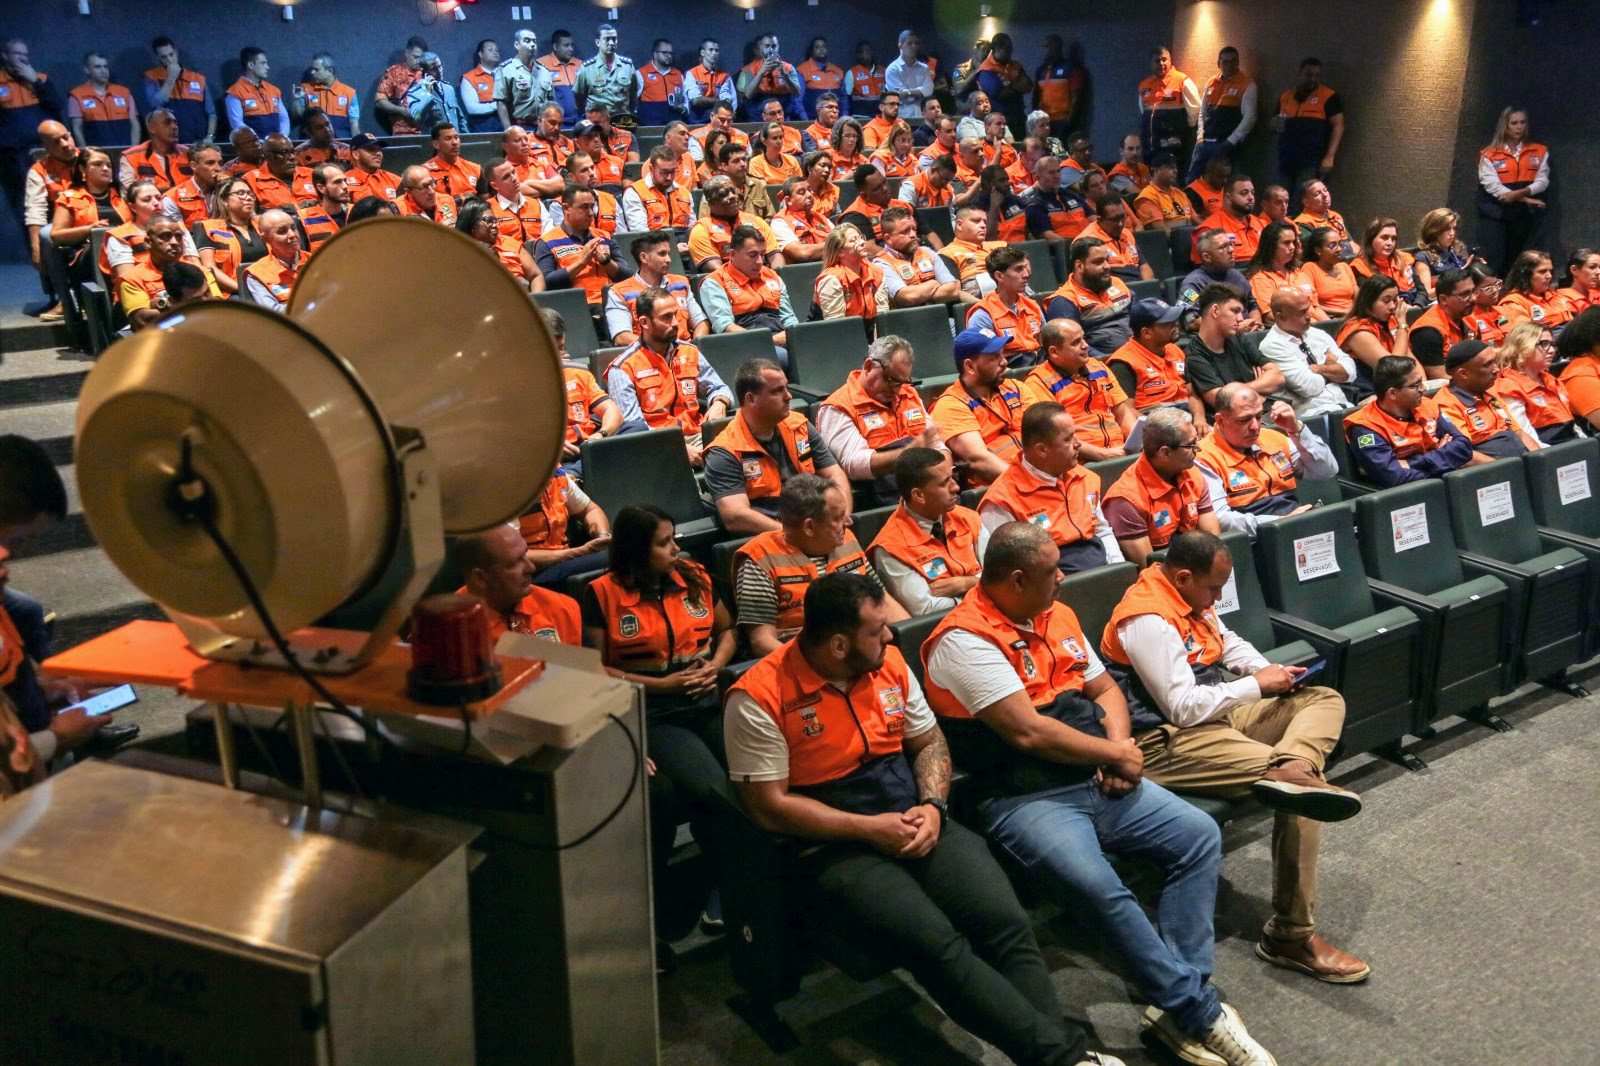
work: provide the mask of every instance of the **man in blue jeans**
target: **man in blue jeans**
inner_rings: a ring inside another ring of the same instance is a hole
[[[1127,700],[1096,655],[1071,608],[1056,601],[1059,550],[1047,530],[1028,522],[1010,522],[991,533],[979,584],[940,622],[923,647],[927,696],[944,729],[957,762],[973,773],[980,827],[1024,867],[1051,873],[1094,908],[1107,939],[1125,960],[1141,992],[1152,1003],[1144,1018],[1156,1036],[1188,1063],[1270,1066],[1276,1060],[1250,1036],[1234,1008],[1223,1003],[1211,981],[1214,948],[1213,919],[1221,847],[1218,826],[1198,809],[1142,777],[1144,757],[1131,735]],[[1160,866],[1166,879],[1157,908],[1159,930],[1109,864],[1103,851],[1142,856]]]

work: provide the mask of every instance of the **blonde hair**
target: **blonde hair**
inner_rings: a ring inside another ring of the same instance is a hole
[[[1448,230],[1459,225],[1460,214],[1450,208],[1437,208],[1425,214],[1419,223],[1419,245],[1425,248],[1433,247],[1440,236]]]
[[[844,223],[835,227],[827,236],[824,241],[823,250],[824,268],[832,267],[837,265],[844,249],[851,237],[861,237],[860,231],[853,224]]]
[[[1498,148],[1508,143],[1508,130],[1510,117],[1515,114],[1523,114],[1526,118],[1528,113],[1524,107],[1508,106],[1502,110],[1497,120],[1490,142],[1484,147],[1483,151],[1490,151]],[[1526,130],[1523,139],[1527,140]]]
[[[1510,329],[1498,349],[1497,366],[1502,369],[1518,366],[1535,352],[1535,347],[1543,334],[1549,332],[1548,328],[1530,321],[1519,324]]]

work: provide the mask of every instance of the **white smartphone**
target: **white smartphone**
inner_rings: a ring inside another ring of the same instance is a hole
[[[98,694],[65,709],[83,708],[90,717],[97,717],[131,704],[139,699],[131,684],[124,684]]]

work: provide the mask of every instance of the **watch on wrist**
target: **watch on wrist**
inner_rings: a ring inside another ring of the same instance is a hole
[[[949,811],[947,802],[943,799],[931,796],[920,799],[919,805],[925,805],[934,807],[940,813],[942,822],[949,820]]]

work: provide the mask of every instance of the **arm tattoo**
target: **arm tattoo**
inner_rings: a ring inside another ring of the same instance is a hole
[[[926,744],[918,752],[914,760],[913,768],[919,791],[919,797],[936,797],[942,800],[947,798],[952,770],[952,762],[949,748],[941,730],[935,726]]]

